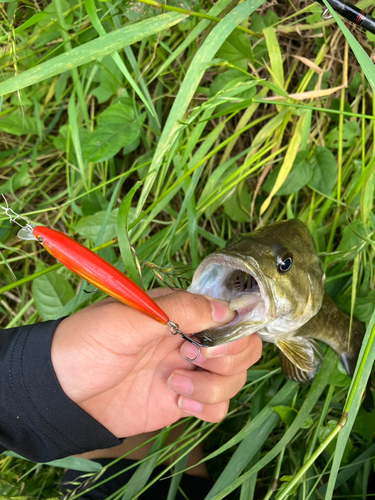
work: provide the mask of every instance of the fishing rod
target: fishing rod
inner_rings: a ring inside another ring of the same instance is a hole
[[[342,0],[327,0],[330,6],[339,14],[346,19],[370,32],[370,33],[375,34],[375,19],[370,16],[353,5],[349,3]],[[322,18],[325,19],[332,17],[328,9],[326,7],[322,15]],[[323,0],[315,0],[319,3],[325,7]]]

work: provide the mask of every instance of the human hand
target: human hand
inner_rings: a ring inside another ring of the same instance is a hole
[[[91,415],[117,437],[126,437],[156,430],[173,423],[189,414],[210,422],[220,421],[227,413],[230,400],[246,382],[246,370],[260,358],[262,345],[258,335],[247,336],[234,342],[211,348],[202,348],[200,357],[192,364],[181,356],[194,358],[198,350],[179,336],[171,335],[169,327],[109,297],[63,320],[59,325],[54,335],[51,354],[55,372],[62,388],[69,398]],[[188,334],[223,325],[233,319],[234,313],[228,310],[228,303],[182,291],[172,292],[168,289],[156,289],[149,293],[172,320],[179,324],[181,331]]]

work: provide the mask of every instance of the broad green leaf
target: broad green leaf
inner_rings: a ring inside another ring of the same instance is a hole
[[[310,182],[312,175],[312,171],[310,166],[306,159],[308,154],[305,150],[297,154],[291,170],[281,188],[277,191],[276,195],[280,196],[283,195],[288,195],[297,192]],[[281,169],[281,165],[273,170],[268,176],[263,188],[266,192],[270,193],[275,183]]]
[[[242,183],[233,193],[230,197],[226,199],[223,206],[224,208],[224,212],[228,217],[234,221],[239,222],[249,222],[250,218],[251,204],[252,198],[250,194],[249,189],[246,183]]]
[[[340,131],[338,127],[333,128],[328,134],[325,139],[325,144],[327,148],[334,149],[338,149],[340,141],[342,142],[344,149],[355,145],[358,139],[357,139],[360,134],[360,129],[358,124],[355,120],[355,122],[348,122],[343,125],[342,134],[340,136]]]
[[[320,427],[318,433],[318,438],[321,443],[324,441],[337,425],[337,420],[329,420],[326,425]],[[349,438],[347,442],[345,447],[345,451],[343,457],[343,462],[346,463],[351,450],[352,450],[353,446],[352,440]],[[328,453],[334,454],[337,441],[337,437],[334,440],[330,442],[328,446],[325,448]]]
[[[217,93],[232,87],[239,82],[246,82],[250,81],[249,77],[240,71],[236,69],[230,69],[218,75],[214,80],[210,87],[209,97],[214,97]]]
[[[340,99],[332,99],[330,108],[337,111],[341,110],[340,109],[341,104]],[[329,117],[330,115],[331,120],[337,124],[339,123],[339,117],[340,115],[336,113],[328,113]],[[344,111],[347,112],[351,113],[352,109],[350,105],[346,100],[344,103]]]
[[[22,107],[23,108],[29,106],[33,104],[31,99],[29,97],[26,92],[27,91],[23,89],[16,94],[13,94],[11,98],[11,104]],[[18,112],[21,114],[19,116],[22,120],[22,113],[25,111],[22,109]]]
[[[250,83],[252,88],[242,91],[240,89],[236,89],[236,96],[239,100],[243,100],[247,102],[246,106],[243,102],[233,104],[233,101],[229,100],[225,103],[218,106],[215,116],[221,116],[224,112],[229,113],[235,112],[237,108],[242,109],[249,106],[249,100],[255,96],[256,92],[256,82],[250,80],[248,76],[236,69],[231,69],[217,76],[211,85],[210,89],[209,96],[215,96],[217,93],[232,89],[238,84],[245,82]],[[231,97],[225,91],[222,95],[221,93],[217,98],[222,100]]]
[[[372,440],[375,433],[375,420],[373,414],[366,411],[361,407],[359,411],[353,427],[354,431],[359,434],[367,440],[370,441]]]
[[[335,262],[337,260],[352,260],[361,248],[364,242],[364,240],[367,236],[365,227],[363,223],[359,218],[349,225],[344,227],[342,231],[342,238],[338,246],[335,251],[334,255],[327,257],[326,262],[329,263]]]
[[[337,164],[334,155],[327,149],[323,147],[317,147],[312,158],[310,159],[310,163],[312,170],[312,177],[308,184],[312,188],[328,196],[330,196],[337,179]]]
[[[97,191],[89,194],[83,197],[82,200],[81,207],[83,215],[86,216],[93,215],[101,211],[106,211],[108,206],[108,202],[106,198],[101,194]]]
[[[348,89],[352,98],[356,98],[358,94],[359,88],[362,83],[362,77],[360,73],[361,72],[356,71],[351,81],[348,86]]]
[[[283,422],[288,425],[292,424],[295,418],[298,413],[295,409],[287,406],[277,406],[273,407],[273,409],[280,417],[282,421]]]
[[[32,291],[36,306],[40,315],[45,321],[60,318],[63,307],[74,297],[74,292],[69,282],[62,275],[55,273],[49,273],[33,280]]]
[[[101,211],[87,217],[83,217],[75,224],[74,229],[82,236],[87,239],[91,241],[96,241],[99,235],[104,219],[106,216],[106,211]],[[106,241],[110,240],[117,236],[117,223],[118,209],[114,209],[111,213],[105,229],[103,236],[103,240]]]
[[[113,96],[116,96],[121,88],[123,88],[123,82],[124,78],[121,72],[111,57],[112,56],[108,56],[103,58],[100,71],[100,82],[99,86],[95,88],[91,93],[97,98],[99,103],[104,103]]]
[[[116,103],[105,110],[98,118],[98,125],[94,131],[85,138],[82,145],[84,158],[88,162],[100,162],[110,159],[124,147],[136,140],[140,132],[140,128],[142,117],[136,117],[133,109],[121,103]]]
[[[353,314],[356,318],[363,322],[367,323],[370,319],[373,312],[375,308],[375,291],[372,290],[363,297],[361,296],[356,296]],[[351,295],[343,295],[335,298],[335,301],[340,308],[344,310],[349,315],[351,311]]]
[[[280,19],[274,11],[270,9],[268,9],[265,16],[260,15],[256,12],[252,15],[251,20],[251,29],[256,32],[260,32],[266,28],[273,25],[279,23]]]
[[[334,367],[329,375],[328,382],[328,384],[333,386],[340,387],[349,387],[351,383],[351,379],[347,373],[339,360],[338,359],[335,367],[334,365]]]
[[[237,31],[234,31],[227,39],[223,44],[217,53],[216,57],[227,60],[229,63],[234,65],[246,71],[249,62],[253,62],[253,58],[250,40],[248,35],[245,33]]]
[[[7,181],[2,185],[0,185],[0,193],[8,193],[13,192],[21,188],[21,187],[25,187],[31,184],[32,180],[29,174],[29,166],[25,161],[21,167],[19,171],[13,175],[11,179]]]
[[[38,123],[36,118],[27,116],[17,112],[7,116],[0,118],[0,130],[9,134],[18,136],[25,135],[38,135]],[[0,86],[2,85],[0,82]]]

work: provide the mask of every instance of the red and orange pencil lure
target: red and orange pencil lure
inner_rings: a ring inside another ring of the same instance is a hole
[[[11,221],[21,226],[18,236],[24,240],[36,240],[53,256],[64,266],[96,287],[121,302],[150,316],[163,324],[169,326],[173,335],[180,334],[183,338],[197,347],[198,353],[194,359],[185,358],[193,362],[200,356],[200,344],[188,337],[179,330],[179,326],[171,321],[168,317],[150,297],[137,285],[125,275],[111,264],[91,250],[67,236],[65,233],[41,226],[33,226],[23,217],[17,214],[10,207],[0,207],[6,212]],[[25,221],[25,225],[20,224],[16,219],[21,219]]]

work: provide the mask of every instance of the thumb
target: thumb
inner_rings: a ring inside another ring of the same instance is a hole
[[[178,325],[181,332],[188,335],[196,333],[206,329],[219,327],[231,321],[235,316],[235,312],[229,310],[229,303],[224,301],[184,291],[179,290],[154,298],[159,307],[164,311],[172,322]],[[163,324],[148,316],[121,304],[117,303],[112,305],[116,307],[117,312],[116,316],[119,323],[118,334],[122,330],[121,338],[121,342],[126,351],[130,354],[129,349],[135,351],[151,342],[156,340],[162,336],[171,335],[171,331],[169,326]],[[114,315],[111,315],[113,324]]]

